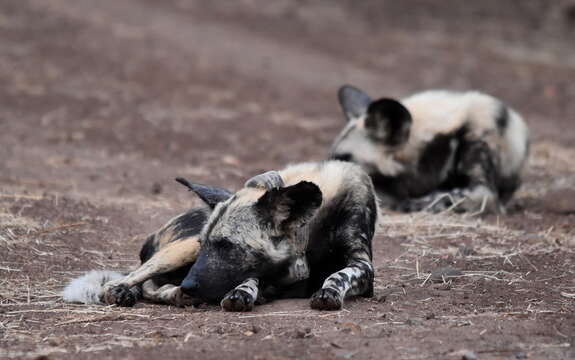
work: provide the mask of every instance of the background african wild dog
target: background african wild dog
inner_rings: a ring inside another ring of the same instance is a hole
[[[326,161],[318,163],[307,163],[291,166],[279,172],[273,171],[259,175],[247,181],[245,187],[234,194],[222,189],[180,181],[201,197],[208,204],[208,209],[194,209],[173,219],[157,232],[149,236],[140,253],[142,265],[127,276],[103,284],[97,281],[86,285],[86,277],[97,277],[94,273],[73,281],[64,292],[66,302],[85,302],[92,298],[103,303],[131,306],[141,297],[148,300],[186,306],[197,302],[220,302],[223,308],[230,311],[243,311],[252,309],[256,301],[272,297],[306,297],[312,295],[310,307],[318,309],[341,309],[345,297],[354,295],[373,296],[372,240],[377,220],[377,206],[372,181],[358,165],[337,161]]]
[[[418,93],[399,101],[387,98],[373,100],[364,92],[347,84],[338,90],[339,101],[348,122],[334,142],[330,152],[330,158],[354,162],[361,165],[371,176],[384,205],[404,211],[418,211],[426,208],[435,211],[440,211],[455,205],[455,211],[504,211],[504,206],[520,185],[522,169],[528,154],[528,130],[520,115],[492,96],[478,92],[457,92],[441,90],[434,90]]]

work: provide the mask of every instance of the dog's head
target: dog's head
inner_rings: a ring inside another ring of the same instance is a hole
[[[210,202],[213,210],[202,232],[200,252],[196,261],[181,285],[182,290],[189,295],[207,302],[218,302],[228,292],[248,278],[254,277],[267,281],[274,281],[286,276],[298,276],[293,274],[295,264],[303,271],[302,264],[307,238],[301,234],[304,225],[312,219],[322,202],[322,194],[317,185],[304,181],[291,186],[284,186],[278,172],[269,172],[249,180],[244,188],[234,194],[228,192],[216,191],[208,187],[192,189],[202,198],[218,199]]]
[[[393,153],[408,141],[412,120],[410,112],[397,100],[386,98],[373,101],[366,93],[352,86],[346,85],[339,89],[338,96],[339,102],[347,120],[347,123],[332,145],[329,158],[358,163],[369,173],[377,172],[387,175],[394,175],[397,171],[397,165],[392,159]]]

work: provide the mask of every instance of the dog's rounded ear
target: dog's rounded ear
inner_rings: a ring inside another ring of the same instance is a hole
[[[279,172],[272,170],[255,176],[246,181],[243,187],[254,188],[259,188],[263,189],[268,190],[275,188],[279,188],[284,186],[283,180]]]
[[[359,118],[365,114],[372,100],[366,93],[359,89],[350,85],[343,85],[338,91],[338,99],[343,112],[345,115],[348,121]]]
[[[212,209],[217,205],[217,203],[225,201],[230,198],[234,194],[229,191],[225,189],[207,185],[199,184],[192,183],[185,179],[180,177],[174,179],[181,184],[185,186],[191,191],[195,193],[198,197]]]
[[[322,204],[322,192],[316,184],[307,181],[303,181],[293,185],[281,188],[275,188],[267,191],[258,201],[256,205],[261,215],[267,218],[272,223],[274,227],[280,231],[289,231],[294,230],[308,222],[315,214],[317,210]]]
[[[368,108],[365,123],[365,127],[370,136],[377,140],[382,142],[387,145],[392,146],[400,145],[406,142],[409,137],[412,120],[411,115],[407,108],[398,101],[393,99],[384,98],[371,103]]]

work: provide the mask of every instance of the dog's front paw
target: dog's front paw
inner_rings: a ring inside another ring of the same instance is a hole
[[[246,311],[250,311],[253,309],[255,300],[250,294],[245,291],[238,289],[234,289],[225,296],[221,302],[221,307],[226,311],[233,311],[237,312]]]
[[[321,310],[339,310],[343,307],[343,302],[339,294],[336,290],[328,288],[322,288],[314,294],[311,298],[310,305],[312,309]]]
[[[136,297],[130,290],[127,286],[123,285],[117,285],[119,286],[112,287],[105,290],[104,299],[105,303],[112,305],[116,305],[124,307],[130,307],[134,306],[137,300]]]

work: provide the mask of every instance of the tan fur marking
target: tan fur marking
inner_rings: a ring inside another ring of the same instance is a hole
[[[154,244],[157,248],[161,248],[171,242],[177,238],[179,234],[174,230],[179,222],[179,220],[184,215],[180,215],[176,216],[171,219],[160,229],[155,233],[155,237]]]
[[[170,271],[174,269],[192,262],[196,259],[200,246],[199,237],[198,235],[186,238],[170,243],[164,246],[149,259],[146,263],[152,263],[159,267],[170,267]]]
[[[243,188],[236,193],[236,198],[232,203],[234,206],[239,205],[248,205],[256,202],[266,192],[265,189],[257,188]]]
[[[193,299],[183,293],[180,286],[170,284],[166,284],[160,287],[155,284],[153,280],[148,280],[143,283],[142,288],[142,295],[144,299],[155,302],[162,303],[170,304],[178,306],[192,305]]]
[[[107,283],[105,287],[107,289],[120,285],[124,285],[128,287],[134,286],[156,275],[162,274],[176,269],[180,267],[193,262],[197,257],[200,247],[199,236],[187,237],[176,242],[169,243],[164,246],[158,251],[146,262],[137,269],[126,276],[125,278]]]
[[[293,185],[303,181],[307,181],[315,183],[320,188],[322,192],[324,203],[334,197],[338,192],[342,184],[342,180],[345,176],[345,170],[351,166],[357,166],[349,163],[337,162],[326,162],[324,163],[305,163],[291,166],[281,171],[280,172],[286,186]]]
[[[152,280],[148,280],[143,283],[142,288],[142,294],[144,299],[157,302],[161,302],[170,303],[174,296],[174,290],[180,287],[171,284],[167,284],[159,288]]]
[[[169,225],[163,228],[157,232],[155,238],[154,237],[154,242],[157,247],[157,248],[161,248],[166,245],[170,243],[177,235],[174,231],[173,227]]]

